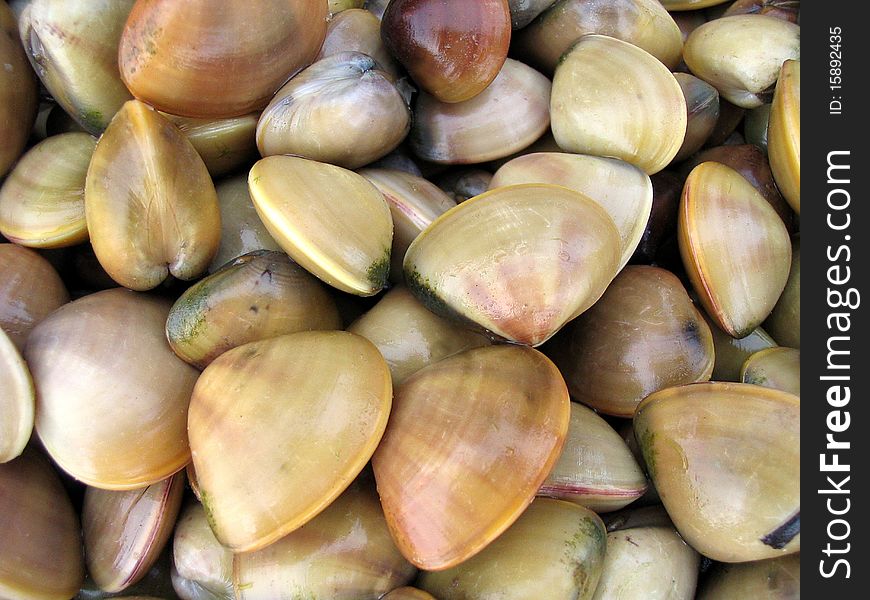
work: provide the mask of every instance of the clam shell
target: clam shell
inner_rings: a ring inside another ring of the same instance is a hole
[[[661,170],[671,162],[683,143],[687,124],[687,108],[683,93],[676,79],[661,62],[643,50],[624,41],[601,35],[585,35],[565,54],[556,69],[550,103],[553,133],[559,146],[569,152],[621,158],[651,174]]]
[[[389,426],[372,459],[378,490],[391,533],[403,555],[420,568],[441,571],[476,555],[513,523],[525,509],[556,462],[565,439],[569,418],[569,397],[558,369],[542,354],[527,347],[504,345],[472,349],[424,368],[397,387]]]
[[[306,523],[330,504],[350,483],[370,459],[386,426],[391,404],[391,383],[388,367],[375,347],[364,338],[345,332],[301,332],[247,344],[225,352],[205,369],[197,382],[190,405],[188,430],[201,499],[218,541],[237,552],[249,552],[267,546]]]
[[[483,193],[489,189],[489,185],[493,176],[492,172],[483,169],[468,167],[449,171],[435,178],[435,183],[457,204]]]
[[[633,165],[617,159],[552,152],[540,152],[518,157],[502,165],[492,178],[487,189],[522,183],[541,183],[561,185],[582,193],[600,205],[612,219],[620,235],[621,254],[618,270],[622,269],[635,251],[649,219],[653,201],[653,188],[649,176]]]
[[[682,190],[684,179],[669,171],[661,171],[650,178],[653,190],[652,205],[649,218],[632,259],[632,263],[649,264],[662,263],[658,259],[661,248],[676,250],[672,243],[676,232],[676,227],[680,194]]]
[[[270,234],[295,261],[326,283],[342,291],[363,296],[374,295],[385,286],[389,270],[393,228],[390,210],[382,194],[362,176],[336,166],[291,156],[272,156],[258,161],[251,170],[248,178],[250,194],[257,211]]]
[[[142,489],[126,491],[112,491],[88,488],[85,493],[82,514],[82,522],[86,562],[89,574],[102,590],[109,592],[118,592],[127,588],[141,579],[157,559],[170,537],[179,511],[184,490],[184,473],[180,472],[164,480]]]
[[[209,526],[204,508],[197,502],[190,502],[183,510],[176,526],[173,541],[173,555],[172,584],[177,594],[185,600],[232,600],[234,596],[232,588],[232,573],[233,553],[218,542]]]
[[[759,147],[766,157],[768,154],[768,128],[771,108],[772,104],[762,104],[761,106],[747,111],[745,116],[743,133],[747,143],[752,144]]]
[[[731,600],[735,598],[764,598],[770,600],[800,600],[800,554],[793,554],[783,557],[740,564],[717,563],[713,566],[698,593],[697,600]]]
[[[704,315],[713,336],[715,355],[715,363],[711,379],[718,381],[741,382],[740,370],[747,359],[757,351],[777,346],[777,342],[763,329],[759,327],[743,338],[734,338],[722,331],[710,316]]]
[[[34,424],[35,392],[29,370],[18,350],[8,335],[0,328],[0,380],[4,384],[0,391],[0,463],[8,462],[21,454],[30,439]]]
[[[729,0],[661,0],[662,5],[669,11],[678,11],[695,10],[712,6],[716,6],[728,1]]]
[[[84,199],[85,178],[96,143],[96,139],[85,133],[66,133],[43,140],[27,152],[8,176],[0,189],[0,232],[9,240],[29,247],[54,248],[75,245],[88,239],[88,230],[85,218]]]
[[[40,323],[32,332],[25,353],[37,391],[36,430],[45,448],[58,465],[77,479],[93,487],[120,490],[140,488],[157,482],[180,470],[190,459],[186,428],[188,403],[198,372],[173,354],[164,336],[164,326],[170,306],[168,301],[118,288],[86,296],[62,307]],[[122,341],[118,337],[118,331],[125,332]]]
[[[667,389],[648,396],[639,407],[634,419],[635,431],[648,467],[663,503],[683,538],[705,556],[722,562],[742,562],[774,557],[800,551],[800,450],[799,446],[800,400],[791,393],[746,384],[722,383],[700,383]]]
[[[751,355],[743,365],[740,372],[742,382],[785,391],[800,397],[800,350],[784,347],[776,347],[762,350]]]
[[[511,14],[512,26],[514,30],[522,29],[528,25],[541,13],[551,6],[555,0],[508,0],[508,2]]]
[[[737,0],[729,5],[723,16],[730,16],[736,14],[759,14],[772,16],[778,18],[794,23],[799,22],[800,4],[800,0]]]
[[[0,138],[3,142],[0,146],[0,177],[4,176],[19,157],[26,146],[37,114],[38,104],[38,90],[37,79],[29,65],[24,50],[19,42],[15,16],[4,2],[0,7],[0,64],[9,65],[0,71]]]
[[[800,349],[800,238],[794,238],[792,245],[792,262],[788,280],[784,289],[771,313],[764,323],[764,326],[776,340],[779,344],[794,348]]]
[[[788,233],[780,217],[748,181],[731,168],[718,163],[706,162],[694,168],[687,179],[682,194],[678,226],[678,238],[681,256],[689,278],[706,311],[726,333],[737,338],[746,336],[769,315],[785,286],[791,262],[791,245]]]
[[[366,0],[328,0],[329,15],[332,16],[348,10],[360,9],[366,4]]]
[[[409,587],[402,587],[394,590],[383,596],[381,600],[437,600],[430,594],[417,588]]]
[[[800,60],[788,60],[783,63],[781,73],[778,78],[769,120],[769,134],[768,154],[770,161],[770,166],[778,186],[793,209],[800,215]]]
[[[358,6],[345,9],[332,17],[327,24],[326,36],[315,62],[332,55],[349,51],[359,52],[367,55],[374,59],[380,68],[395,78],[399,78],[400,72],[399,67],[392,55],[388,52],[381,39],[381,21],[373,13]]]
[[[540,597],[544,589],[548,600],[588,600],[592,598],[603,567],[606,540],[604,526],[599,517],[584,507],[553,499],[537,498],[509,529],[478,555],[446,571],[421,573],[417,585],[440,600],[485,600],[491,598],[507,600],[521,600]]]
[[[171,274],[179,279],[191,279],[203,273],[217,251],[220,241],[220,214],[213,184],[202,160],[188,140],[165,118],[142,102],[131,100],[120,109],[98,142],[88,170],[85,188],[85,210],[92,245],[101,265],[116,282],[131,289],[142,291],[154,288]]]
[[[167,113],[160,113],[168,119],[185,135],[202,159],[211,176],[215,178],[233,171],[252,162],[257,156],[255,135],[259,114],[255,112],[240,116],[220,119],[209,118],[201,119],[171,115]]]
[[[685,138],[672,162],[681,162],[699,150],[707,140],[715,127],[719,117],[719,93],[713,86],[694,76],[686,73],[673,73],[683,92],[687,107],[687,126]]]
[[[463,203],[436,219],[411,245],[404,260],[405,279],[410,289],[430,310],[470,321],[505,339],[534,346],[542,344],[566,323],[587,309],[599,298],[615,275],[620,254],[619,235],[612,220],[598,204],[578,192],[556,185],[524,184],[494,189]]]

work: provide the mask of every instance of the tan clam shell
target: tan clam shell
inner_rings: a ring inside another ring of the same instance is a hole
[[[341,52],[322,59],[303,70],[280,88],[259,118],[256,135],[257,145],[262,156],[291,154],[352,169],[358,168],[384,156],[396,148],[409,132],[411,114],[405,99],[390,75],[381,69],[373,58],[358,52]]]
[[[417,588],[405,586],[394,590],[383,596],[381,600],[437,600],[430,594]]]
[[[0,139],[4,140],[0,146],[0,177],[4,176],[22,153],[28,142],[32,127],[36,118],[39,104],[37,79],[29,65],[25,52],[19,41],[16,18],[5,2],[0,5],[0,63],[8,66],[0,70]]]
[[[723,562],[743,562],[785,555],[800,551],[800,399],[791,394],[758,386],[732,383],[699,383],[666,389],[648,396],[639,407],[634,419],[635,432],[651,475],[664,505],[683,538],[704,556]]]
[[[741,382],[782,390],[800,397],[800,350],[784,347],[776,347],[761,350],[751,355],[741,367]]]
[[[234,117],[216,119],[184,117],[161,112],[169,120],[185,135],[202,159],[211,176],[216,177],[229,173],[252,162],[257,156],[255,136],[256,128],[260,114],[256,112]]]
[[[366,0],[328,0],[329,15],[335,15],[344,11],[362,8],[366,4]]]
[[[504,600],[523,600],[542,597],[542,591],[546,591],[546,600],[591,600],[598,582],[604,562],[606,541],[604,525],[596,514],[583,507],[571,503],[545,498],[537,498],[509,529],[478,555],[446,571],[421,573],[417,585],[440,600],[482,600],[493,598]]]
[[[421,93],[417,101],[409,140],[414,153],[425,160],[441,164],[464,164],[484,162],[508,156],[530,145],[546,131],[550,123],[549,106],[551,83],[545,76],[518,61],[508,58],[499,73],[486,89],[472,99],[456,103],[440,102],[426,93]]]
[[[719,5],[729,1],[727,0],[661,0],[662,5],[669,11],[680,11],[695,10]]]
[[[536,494],[540,496],[547,496],[572,502],[586,507],[598,513],[608,512],[620,509],[641,497],[647,489],[646,478],[621,436],[603,419],[590,409],[576,402],[571,402],[571,414],[567,437],[560,458]]]
[[[403,259],[412,241],[439,216],[457,204],[439,188],[424,178],[393,169],[368,168],[357,171],[375,186],[384,195],[391,212],[394,233],[391,254],[390,279],[395,282],[401,282],[403,277],[402,270]]]
[[[431,311],[470,322],[506,339],[533,346],[542,344],[564,325],[596,302],[615,275],[620,254],[619,235],[612,220],[598,204],[578,192],[556,185],[522,184],[493,189],[461,204],[438,218],[411,244],[404,260],[405,280],[409,288]]]
[[[417,570],[404,559],[391,539],[378,499],[368,478],[363,476],[321,513],[301,529],[291,533],[269,546],[256,552],[235,554],[233,565],[233,583],[237,600],[294,600],[298,598],[328,598],[332,600],[377,600],[387,591],[410,582]]]
[[[697,600],[732,600],[736,598],[764,598],[768,600],[800,600],[800,554],[794,554],[783,557],[740,564],[717,563],[711,569],[697,595]]]
[[[0,328],[0,381],[4,382],[0,390],[0,463],[8,462],[21,454],[30,439],[34,424],[35,402],[35,391],[29,370],[18,350],[8,335]]]
[[[515,30],[522,29],[528,25],[541,13],[554,3],[554,0],[508,0],[509,7],[511,12],[512,28]]]
[[[69,301],[69,295],[59,275],[48,261],[35,251],[11,243],[0,243],[0,326],[21,352],[32,329],[54,310]]]
[[[374,295],[385,286],[389,271],[393,226],[390,210],[382,194],[362,176],[336,166],[296,157],[284,156],[271,156],[258,161],[251,170],[248,178],[250,194],[257,211],[270,234],[295,261],[326,283],[343,291],[363,296]]]
[[[60,480],[46,459],[34,450],[29,450],[12,461],[0,465],[0,538],[3,542],[0,546],[0,597],[21,600],[67,600],[76,594],[84,578],[84,561],[81,548],[81,537],[78,518]]]
[[[779,344],[794,348],[800,349],[800,237],[793,239],[792,246],[792,262],[788,280],[784,289],[771,313],[765,321],[764,326]]]
[[[528,347],[503,345],[472,349],[440,361],[414,374],[396,389],[390,423],[372,459],[378,490],[391,533],[403,555],[418,567],[438,571],[456,565],[481,551],[515,521],[523,512],[557,460],[563,444],[569,421],[569,397],[558,369],[542,354]]]
[[[778,185],[784,196],[796,213],[800,214],[800,60],[788,60],[783,63],[780,75],[777,82],[770,114],[768,134],[768,153],[771,169]]]
[[[390,410],[392,389],[388,367],[375,347],[363,338],[347,332],[318,331],[297,333],[246,344],[225,352],[204,370],[194,389],[189,412],[189,430],[191,449],[201,498],[218,541],[237,552],[250,552],[264,547],[305,524],[333,501],[363,469],[382,437]]]
[[[176,526],[173,541],[173,553],[172,584],[177,594],[185,600],[233,600],[232,573],[233,553],[218,542],[209,526],[204,507],[199,502],[190,502],[182,511]]]
[[[713,338],[715,354],[715,363],[711,379],[718,381],[741,382],[740,370],[747,359],[754,353],[761,350],[777,346],[777,342],[763,329],[759,327],[743,338],[734,338],[722,331],[712,318],[705,314],[705,319],[708,323]]]
[[[342,52],[351,51],[363,53],[373,58],[383,70],[395,78],[399,78],[399,66],[382,42],[380,20],[373,13],[358,6],[352,6],[336,14],[328,21],[325,39],[315,62],[329,56]]]
[[[394,386],[398,385],[414,373],[425,367],[438,361],[471,348],[490,345],[489,338],[436,315],[427,309],[404,287],[395,287],[386,293],[378,303],[349,326],[347,330],[370,340],[379,350],[389,365]]]
[[[626,42],[602,35],[586,35],[564,54],[556,70],[550,103],[553,134],[559,146],[568,152],[616,157],[633,164],[650,174],[660,171],[671,162],[683,143],[687,124],[687,110],[684,95],[676,79],[661,62],[643,50]]]
[[[89,575],[102,590],[109,592],[119,592],[139,581],[156,561],[170,537],[179,511],[184,490],[184,473],[179,472],[146,488],[126,491],[111,491],[88,487],[85,492],[82,517],[85,557]]]
[[[706,311],[726,333],[737,338],[746,336],[769,315],[785,287],[791,263],[791,244],[788,233],[779,215],[748,181],[731,168],[716,162],[705,162],[694,168],[685,182],[679,209],[678,238],[681,257],[692,285]]]
[[[25,246],[43,248],[54,248],[75,245],[88,239],[88,230],[85,218],[84,199],[85,177],[97,140],[85,133],[66,133],[43,140],[27,152],[8,176],[0,189],[0,231],[7,239]]]
[[[190,459],[186,428],[188,403],[198,372],[173,354],[164,336],[164,326],[170,306],[169,301],[117,288],[86,296],[63,307],[41,322],[31,334],[25,354],[37,391],[36,430],[45,448],[58,465],[79,480],[93,487],[120,490],[140,488],[157,482],[182,469]],[[123,339],[118,338],[118,331],[124,331]]]
[[[562,55],[583,35],[598,34],[622,40],[640,48],[657,58],[669,69],[674,69],[680,61],[682,46],[682,38],[679,27],[658,0],[560,0],[552,4],[548,9],[527,27],[516,33],[511,48],[533,66],[545,73],[553,73]]]
[[[707,22],[694,30],[685,43],[683,52],[684,60],[693,74],[716,87],[722,97],[742,108],[754,108],[764,103],[764,98],[779,76],[782,63],[789,59],[797,59],[800,55],[800,26],[771,16],[755,14],[745,14],[724,17]]]
[[[543,183],[561,185],[582,193],[600,205],[614,221],[620,236],[621,254],[618,271],[626,265],[640,242],[651,213],[653,198],[653,188],[649,176],[638,168],[618,159],[554,152],[540,152],[517,157],[501,166],[490,181],[488,189],[523,183]]]
[[[683,143],[673,160],[674,163],[681,162],[699,150],[707,140],[715,127],[720,114],[719,99],[719,93],[713,86],[690,74],[684,73],[673,73],[684,94],[688,111],[686,134]]]
[[[85,188],[85,210],[92,245],[101,265],[116,282],[131,289],[142,291],[154,288],[171,274],[180,279],[191,279],[204,272],[219,248],[220,215],[214,186],[203,162],[189,141],[163,116],[138,100],[130,100],[120,109],[98,142],[88,170]]]

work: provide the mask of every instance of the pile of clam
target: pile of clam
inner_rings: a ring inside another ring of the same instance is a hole
[[[0,599],[134,598],[352,600],[797,598],[799,594],[800,70],[798,0],[89,0],[0,0],[0,450]]]

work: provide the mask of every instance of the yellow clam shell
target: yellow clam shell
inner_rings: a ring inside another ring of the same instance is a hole
[[[800,60],[787,60],[783,64],[777,83],[769,119],[768,140],[768,153],[771,169],[777,184],[783,195],[796,213],[800,213]]]
[[[0,381],[4,381],[0,391],[0,463],[8,462],[21,454],[30,439],[34,423],[35,401],[35,392],[29,369],[9,336],[0,328]]]

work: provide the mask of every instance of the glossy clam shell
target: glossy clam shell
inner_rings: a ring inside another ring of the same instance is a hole
[[[612,219],[620,235],[621,254],[618,270],[625,266],[637,247],[649,219],[653,200],[653,188],[649,176],[633,165],[617,159],[553,152],[540,152],[517,157],[501,166],[492,178],[487,189],[522,183],[541,183],[561,185],[582,193],[600,205]]]
[[[465,164],[485,162],[508,156],[530,145],[546,131],[550,121],[549,111],[550,81],[543,75],[518,61],[507,59],[498,75],[485,90],[470,100],[458,103],[444,103],[425,93],[421,93],[416,102],[410,138],[410,144],[415,154],[424,160],[441,164]]]
[[[489,339],[483,335],[463,327],[428,310],[405,287],[394,287],[373,307],[349,326],[347,330],[371,340],[383,355],[390,369],[393,385],[397,386],[414,373],[425,367],[438,361],[471,348],[490,345]]]
[[[328,598],[332,600],[378,600],[386,591],[410,583],[417,570],[404,559],[391,539],[377,496],[364,475],[365,481],[356,482],[319,515],[301,529],[291,533],[268,547],[257,552],[236,554],[233,563],[233,582],[238,600],[294,600],[298,598]]]
[[[785,555],[800,551],[800,400],[791,393],[746,384],[720,383],[700,383],[666,390],[649,395],[639,407],[634,419],[635,431],[651,475],[664,505],[683,538],[704,556],[723,562],[743,562]]]
[[[723,4],[729,0],[662,0],[661,3],[668,11],[676,11],[695,10]]]
[[[784,347],[776,347],[762,350],[751,355],[743,365],[740,372],[742,382],[785,391],[800,397],[800,350]]]
[[[792,248],[792,259],[791,268],[786,286],[771,313],[764,323],[765,327],[779,344],[794,348],[800,349],[800,238],[794,238]]]
[[[343,52],[351,51],[363,53],[374,59],[380,68],[397,79],[400,72],[399,67],[395,60],[385,47],[381,38],[381,27],[379,18],[371,12],[360,7],[354,7],[342,11],[332,17],[327,24],[326,36],[315,62],[329,56]]]
[[[326,283],[343,291],[363,296],[374,295],[385,286],[389,271],[393,226],[389,208],[382,194],[362,176],[336,166],[291,156],[271,156],[258,161],[251,170],[248,178],[250,194],[257,212],[271,235],[295,261]]]
[[[389,74],[381,70],[373,58],[359,52],[341,52],[319,60],[288,81],[275,95],[260,117],[256,133],[257,145],[261,155],[291,154],[352,169],[360,167],[380,158],[396,148],[409,132],[411,114],[404,97]]]
[[[520,600],[540,597],[544,589],[548,600],[588,600],[592,598],[602,570],[605,553],[605,528],[599,517],[584,507],[554,499],[538,498],[531,504],[514,525],[478,555],[446,571],[421,573],[417,585],[440,600],[485,600],[491,598],[507,600]]]
[[[766,15],[750,14],[724,17],[707,22],[692,32],[685,44],[683,52],[684,59],[693,74],[716,87],[722,97],[743,108],[754,108],[764,103],[764,97],[776,82],[783,62],[800,56],[800,26]]]
[[[34,423],[35,401],[35,392],[29,369],[9,336],[0,328],[0,381],[3,381],[3,386],[0,390],[0,463],[8,462],[21,454],[30,439]]]
[[[434,181],[444,192],[458,204],[487,191],[493,175],[491,171],[473,167],[461,168],[451,170],[436,177]]]
[[[680,85],[685,97],[688,112],[687,117],[687,129],[683,143],[673,160],[675,162],[683,161],[701,148],[707,140],[715,127],[719,117],[719,93],[713,86],[690,74],[684,73],[673,73]]]
[[[692,285],[706,311],[726,333],[737,338],[746,336],[769,315],[785,286],[791,264],[791,244],[787,230],[775,211],[746,179],[729,167],[718,163],[706,162],[694,168],[685,183],[681,200],[678,224],[678,238],[681,257]]]
[[[553,73],[560,61],[560,57],[577,41],[584,35],[599,34],[622,40],[640,48],[657,58],[669,69],[674,69],[681,60],[682,38],[679,27],[658,0],[558,0],[526,28],[516,34],[511,49],[534,67],[548,74]]]
[[[436,600],[432,595],[420,589],[406,586],[394,590],[383,596],[381,600]]]
[[[0,62],[8,66],[0,71],[0,138],[4,141],[0,146],[0,177],[4,176],[21,154],[26,146],[37,114],[38,104],[38,90],[37,79],[29,65],[24,51],[19,40],[15,17],[7,5],[3,3],[0,7]]]
[[[660,171],[671,162],[683,143],[687,124],[687,111],[685,98],[677,81],[664,65],[645,51],[624,41],[601,35],[585,35],[565,54],[555,71],[550,106],[553,133],[558,145],[566,151],[575,153],[617,157],[638,167],[650,174]]]
[[[216,536],[221,543],[239,553],[261,549],[308,522],[340,494],[367,463],[382,436],[390,410],[392,389],[388,367],[375,347],[365,339],[350,333],[317,331],[297,333],[246,344],[225,352],[208,366],[197,381],[189,410],[190,445],[201,497]]]
[[[44,248],[54,248],[75,245],[88,239],[88,230],[85,218],[84,199],[85,177],[97,140],[85,133],[66,133],[46,139],[29,150],[8,176],[0,189],[0,231],[7,239],[25,246]]]
[[[167,118],[185,135],[202,159],[211,176],[215,178],[232,172],[257,158],[255,135],[259,112],[239,116],[219,119],[184,117],[162,113]]]
[[[553,4],[555,0],[508,0],[508,2],[511,14],[512,26],[514,30],[522,29],[528,25],[540,14]]]
[[[768,152],[770,166],[778,186],[793,209],[800,215],[800,60],[788,60],[783,63],[781,73],[777,81],[773,102],[770,114]]]
[[[216,253],[220,242],[220,213],[213,183],[200,156],[178,129],[157,112],[138,100],[130,100],[120,109],[98,142],[88,170],[85,188],[85,211],[92,245],[101,265],[117,283],[134,290],[143,291],[156,287],[170,275],[183,280],[191,279],[203,273]]]
[[[800,600],[800,554],[792,554],[784,557],[739,564],[718,563],[712,567],[698,593],[697,600],[730,600],[736,598],[763,598],[771,600]]]
[[[402,554],[418,567],[429,570],[444,570],[476,555],[512,524],[523,512],[557,460],[567,433],[569,417],[569,397],[558,369],[542,354],[527,347],[503,345],[472,349],[424,368],[397,387],[389,426],[372,459],[378,490],[390,530]]]
[[[332,16],[348,10],[361,9],[366,4],[366,0],[328,0],[329,15]]]
[[[320,282],[282,252],[259,251],[238,258],[186,290],[173,305],[166,323],[167,339],[176,355],[200,369],[204,368],[223,352],[246,343],[301,331],[340,329],[341,323],[335,303]]]
[[[199,502],[190,502],[183,508],[174,532],[173,547],[172,585],[178,595],[184,600],[232,600],[234,596],[232,588],[232,573],[233,553],[218,542],[209,526],[204,507]]]
[[[21,35],[30,60],[43,83],[55,100],[89,133],[99,135],[108,125],[115,114],[132,96],[121,80],[118,65],[118,44],[126,21],[134,4],[134,0],[95,0],[85,3],[62,0],[33,0],[20,25]]]
[[[46,459],[34,450],[29,450],[13,461],[0,465],[0,538],[3,542],[0,546],[0,597],[21,600],[66,600],[75,595],[84,578],[84,561],[81,548],[81,537],[78,518],[61,482]]]
[[[36,430],[45,448],[58,465],[77,479],[93,487],[118,490],[136,489],[155,483],[182,469],[190,459],[186,428],[188,403],[198,372],[173,354],[164,336],[164,326],[170,306],[169,301],[117,288],[89,295],[66,305],[41,322],[31,334],[25,354],[37,391]],[[125,332],[122,341],[118,337],[118,331]]]
[[[799,22],[800,8],[800,0],[737,0],[729,5],[723,16],[730,16],[736,14],[759,14],[771,16],[795,23]]]
[[[15,244],[0,243],[0,326],[19,350],[23,351],[28,337],[32,329],[54,310],[69,301],[69,295],[60,277],[51,264],[37,252]]]
[[[477,0],[471,3],[464,0],[392,0],[383,14],[381,32],[386,47],[407,70],[418,85],[441,102],[452,103],[470,100],[482,92],[496,78],[507,56],[511,37],[511,16],[507,0]]]
[[[747,143],[752,144],[760,148],[764,155],[768,156],[768,128],[771,108],[772,104],[764,104],[746,112],[744,123],[743,132]]]
[[[146,488],[126,491],[110,491],[89,487],[85,492],[82,514],[82,522],[86,564],[90,575],[103,591],[118,592],[127,588],[143,577],[157,559],[170,537],[179,511],[184,490],[184,473],[180,472]]]
[[[777,342],[763,329],[759,327],[743,338],[734,338],[722,331],[709,316],[705,315],[708,324],[713,337],[715,353],[715,362],[712,379],[718,381],[741,382],[740,370],[747,359],[757,351],[777,346]]]
[[[551,354],[563,374],[574,399],[607,414],[631,418],[638,404],[650,393],[670,386],[709,380],[714,367],[714,349],[713,338],[709,328],[678,278],[667,270],[651,266],[630,265],[617,276],[597,303],[565,328],[553,342]]]
[[[404,260],[405,280],[411,290],[430,310],[474,323],[499,336],[520,343],[535,346],[542,344],[566,323],[587,309],[599,298],[615,275],[620,254],[619,234],[612,220],[598,204],[578,192],[556,185],[523,184],[494,189],[463,203],[436,219],[411,245]]]
[[[620,509],[642,496],[647,489],[646,478],[624,441],[616,431],[592,410],[576,402],[572,402],[568,433],[560,458],[538,491],[538,496],[547,496],[572,502],[584,506],[598,513],[608,512]]]
[[[193,0],[180,3],[173,0],[140,0],[134,6],[120,39],[118,60],[122,79],[136,97],[171,114],[195,117],[228,117],[242,115],[263,108],[274,93],[288,78],[312,62],[325,38],[327,3],[301,0],[268,0],[254,4],[243,0]]]

